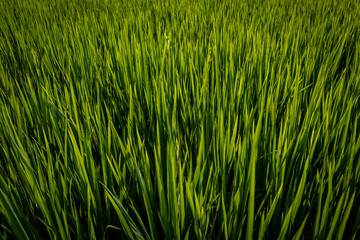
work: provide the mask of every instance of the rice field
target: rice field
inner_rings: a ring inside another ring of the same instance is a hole
[[[247,239],[360,239],[360,2],[356,0],[255,0],[198,0],[137,0],[1,0],[0,5],[0,239]]]

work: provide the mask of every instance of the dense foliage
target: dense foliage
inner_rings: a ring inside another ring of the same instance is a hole
[[[237,239],[360,239],[360,231],[360,2],[356,0],[297,0],[240,1],[140,0],[136,1],[96,0],[1,0],[0,5],[0,238],[33,239]]]

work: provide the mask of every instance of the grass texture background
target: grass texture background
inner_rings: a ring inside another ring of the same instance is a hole
[[[1,0],[0,5],[0,238],[7,239],[284,239],[360,239],[360,60],[360,1],[297,0],[237,1],[140,0],[136,1],[94,0]]]

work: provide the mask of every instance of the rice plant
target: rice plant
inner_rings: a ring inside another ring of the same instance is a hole
[[[209,0],[141,0],[135,1],[92,0],[1,0],[0,8],[0,239],[298,239],[360,239],[360,1],[262,0],[253,1]]]

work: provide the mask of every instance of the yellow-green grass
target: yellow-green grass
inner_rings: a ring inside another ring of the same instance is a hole
[[[141,0],[137,1],[93,0],[1,0],[0,5],[0,238],[33,239],[360,239],[360,129],[360,1],[297,0],[239,1]]]

